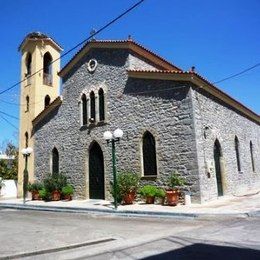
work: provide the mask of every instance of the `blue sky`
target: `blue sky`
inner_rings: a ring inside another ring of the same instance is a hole
[[[129,34],[138,42],[185,70],[194,65],[197,71],[212,82],[219,80],[256,64],[260,62],[260,35],[259,31],[260,21],[260,0],[231,0],[227,1],[189,0],[182,1],[166,0],[146,0],[142,5],[100,34],[96,39],[126,39]],[[43,1],[29,0],[18,0],[14,1],[1,1],[0,6],[0,68],[1,72],[0,83],[0,92],[20,80],[20,54],[17,49],[26,34],[32,31],[41,31],[53,37],[66,51],[87,37],[92,28],[98,29],[130,6],[137,2],[137,0],[101,0],[97,1],[75,0],[47,0]],[[233,79],[218,84],[219,87],[257,113],[260,114],[260,66],[253,70]],[[19,86],[0,96],[0,111],[19,117]],[[12,140],[17,143],[17,130],[8,124],[0,116],[0,143],[6,140]],[[6,117],[16,127],[20,126],[18,120]],[[64,66],[72,54],[62,60]],[[17,104],[5,104],[2,100]]]

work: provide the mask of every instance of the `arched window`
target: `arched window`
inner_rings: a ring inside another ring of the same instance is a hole
[[[239,149],[239,141],[236,135],[235,138],[235,150],[236,154],[237,166],[239,173],[241,170],[240,158]]]
[[[151,175],[157,175],[157,169],[156,150],[156,145],[155,140],[152,134],[148,131],[146,131],[143,136],[142,145],[143,166],[143,172],[144,176]]]
[[[47,52],[44,54],[43,61],[43,84],[48,85],[52,85],[52,57],[49,52]]]
[[[95,95],[93,91],[90,93],[90,113],[91,121],[94,122],[96,121],[95,108]]]
[[[52,174],[58,174],[59,172],[59,155],[58,151],[56,147],[54,147],[52,151]]]
[[[29,103],[30,99],[28,95],[26,97],[26,112],[30,111],[29,110]]]
[[[25,135],[25,147],[27,148],[28,147],[29,137],[28,132],[26,132]]]
[[[82,124],[85,125],[87,124],[87,119],[88,121],[87,114],[87,101],[86,96],[84,93],[81,98],[82,106]]]
[[[45,96],[44,104],[44,108],[47,108],[45,107],[49,106],[50,102],[50,96],[48,95]]]
[[[104,97],[104,92],[102,88],[100,88],[98,93],[99,97],[99,119],[100,121],[104,121],[105,119],[105,112]]]
[[[26,57],[26,76],[32,75],[31,74],[31,67],[32,57],[31,53],[28,53]]]
[[[254,173],[255,171],[254,156],[254,151],[252,141],[250,141],[250,153],[251,157],[252,169]]]

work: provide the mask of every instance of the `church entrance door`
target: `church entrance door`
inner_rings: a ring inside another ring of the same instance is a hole
[[[104,166],[103,153],[98,143],[94,142],[91,146],[89,152],[89,198],[92,199],[105,199],[104,192]]]
[[[214,156],[215,168],[217,183],[218,196],[223,196],[223,190],[222,179],[221,168],[221,164],[220,162],[222,157],[221,148],[220,144],[218,140],[216,140],[214,146]]]

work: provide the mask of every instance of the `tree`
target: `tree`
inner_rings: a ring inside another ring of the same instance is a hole
[[[12,159],[0,159],[0,177],[2,177],[4,179],[12,179],[17,180],[18,166],[18,149],[11,141],[7,142],[5,149],[5,153],[6,155],[11,157],[11,156],[15,157]]]

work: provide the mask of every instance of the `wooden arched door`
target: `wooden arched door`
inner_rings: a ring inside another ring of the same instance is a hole
[[[98,143],[94,142],[91,146],[89,150],[89,198],[92,199],[105,199],[104,192],[104,162],[103,153]]]
[[[220,144],[218,140],[216,140],[214,144],[214,153],[215,171],[216,175],[217,185],[218,196],[223,196],[223,189],[222,176],[221,161],[222,157],[222,153]]]

